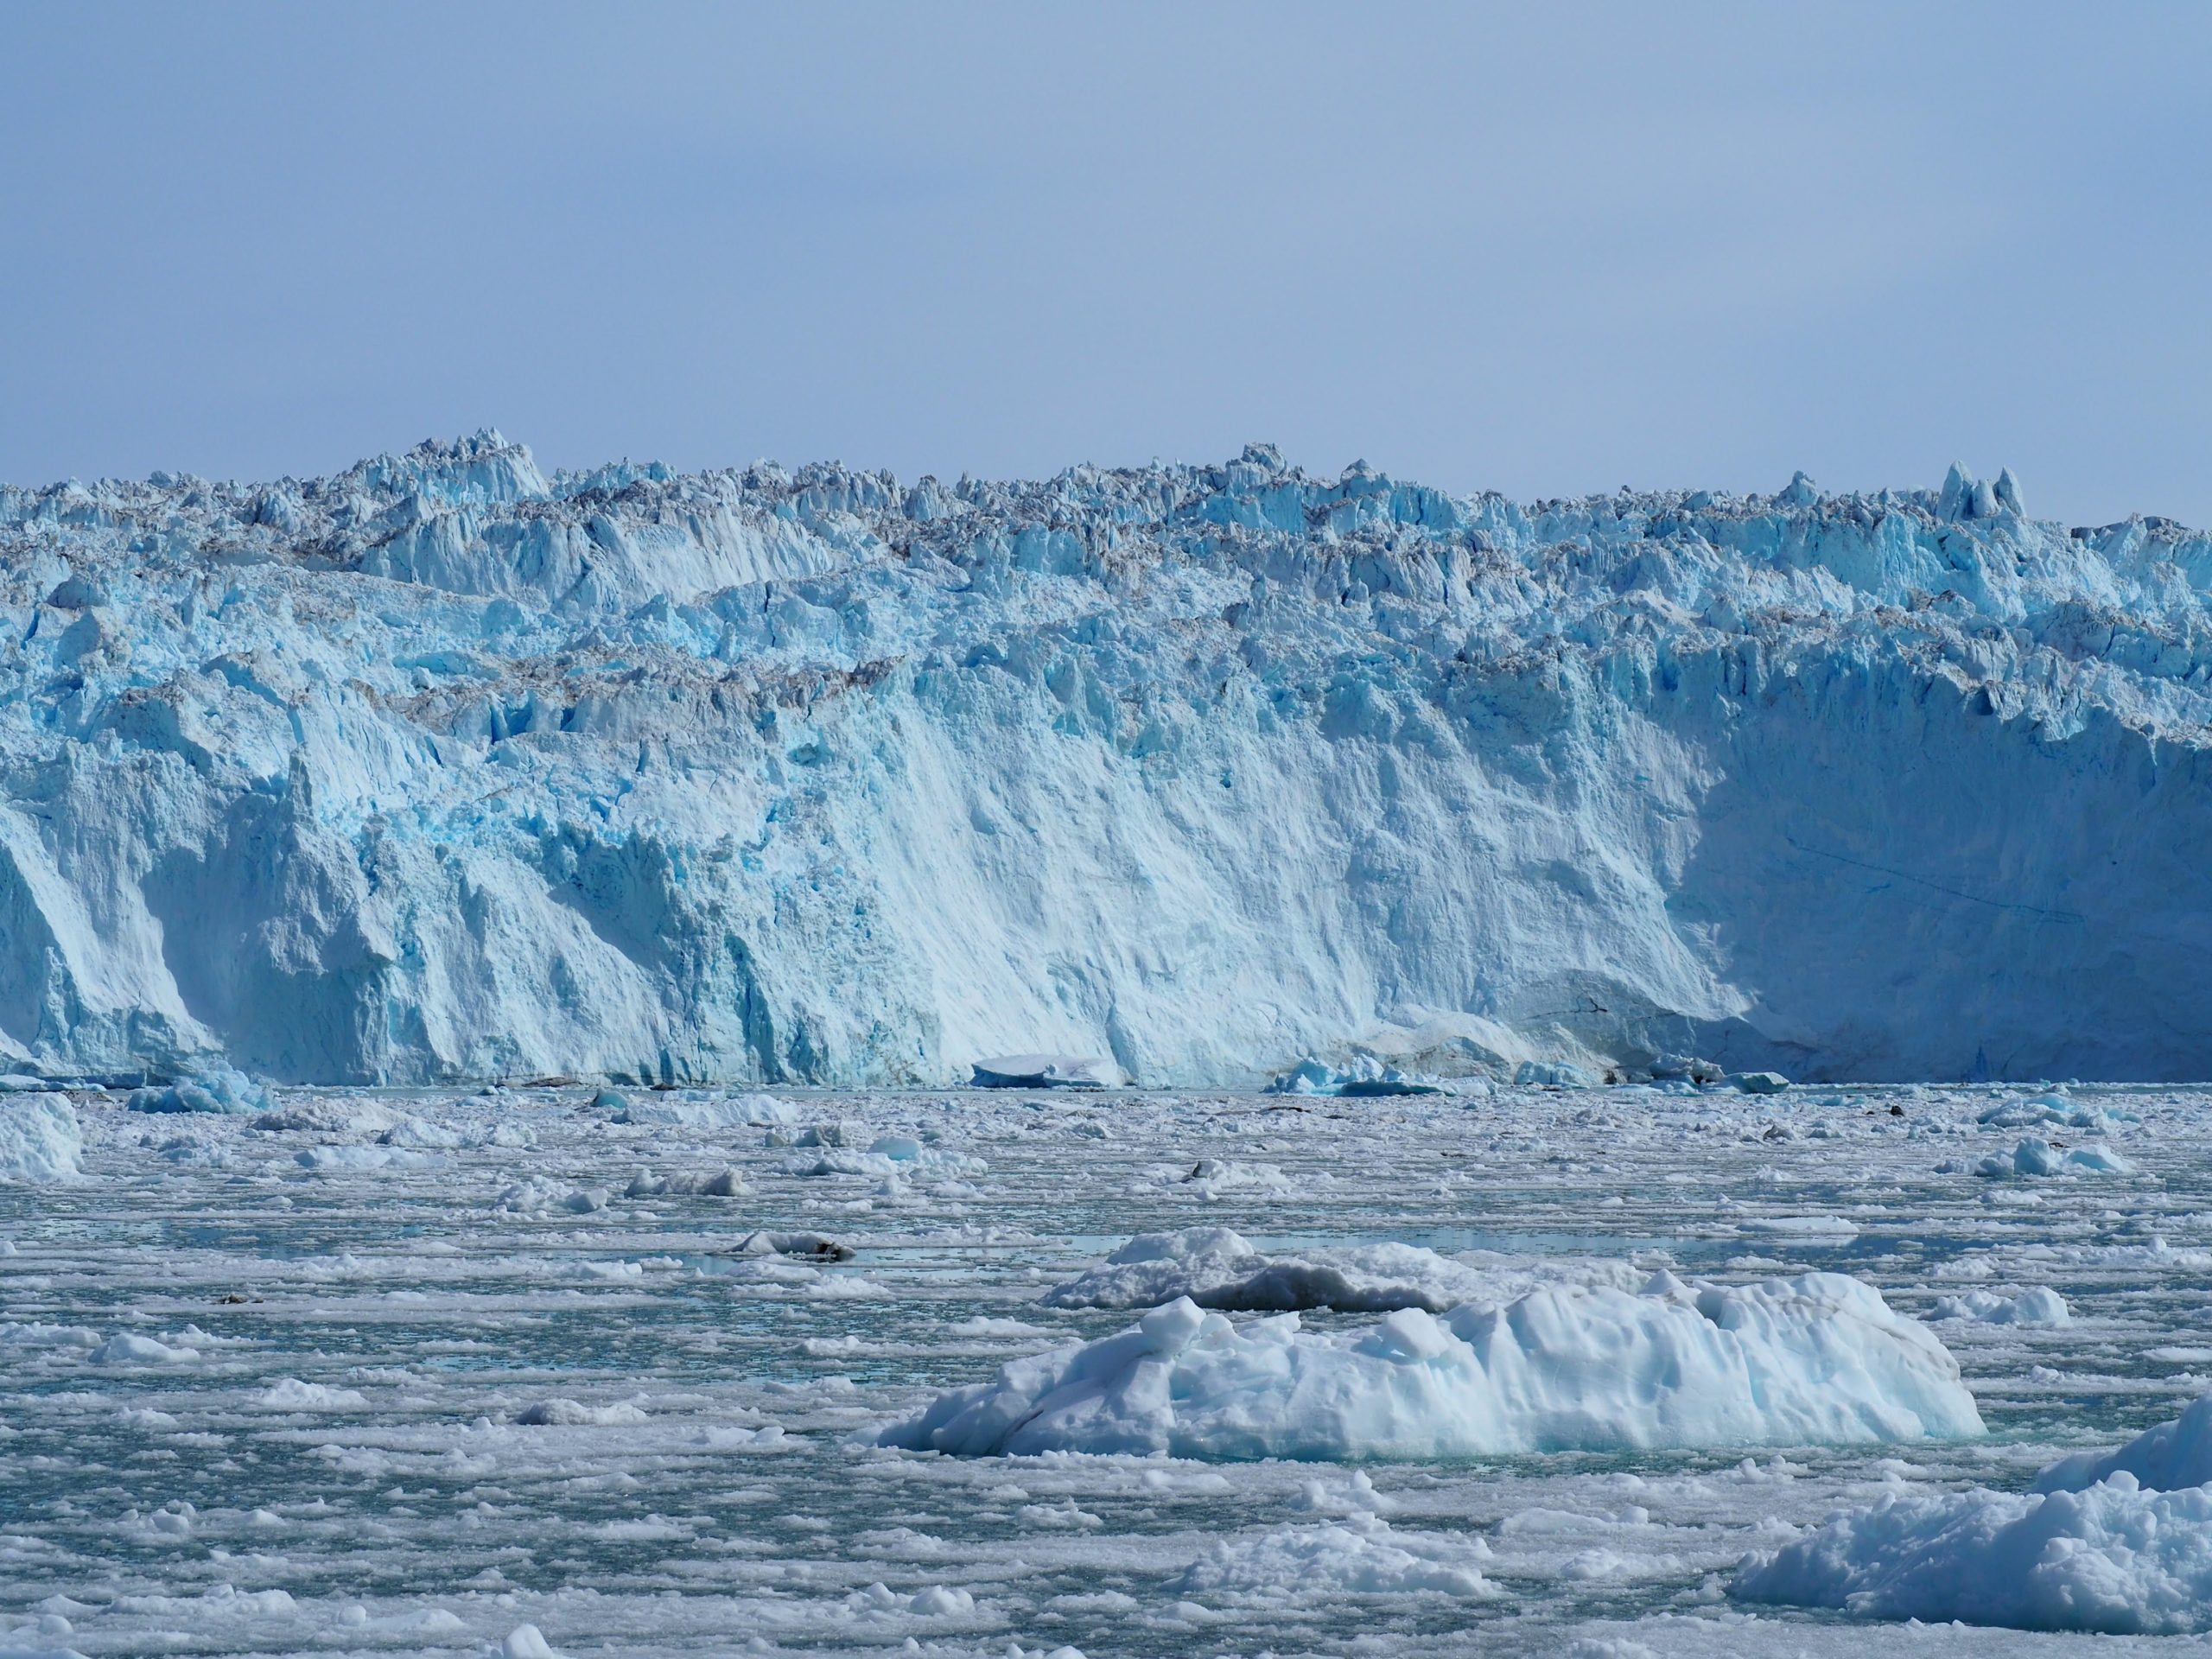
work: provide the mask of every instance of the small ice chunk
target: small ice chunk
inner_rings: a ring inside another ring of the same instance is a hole
[[[126,1108],[134,1112],[164,1114],[249,1114],[270,1112],[274,1106],[266,1090],[232,1067],[214,1065],[193,1072],[168,1085],[143,1087],[132,1092]]]
[[[1460,1599],[1484,1599],[1498,1593],[1476,1566],[1491,1554],[1479,1535],[1400,1532],[1373,1514],[1353,1514],[1339,1521],[1242,1533],[1217,1541],[1185,1573],[1177,1586],[1183,1594],[1257,1601],[1264,1605],[1351,1596],[1430,1594]]]
[[[804,1231],[780,1232],[762,1230],[751,1233],[736,1246],[733,1253],[743,1256],[790,1255],[823,1262],[842,1262],[853,1259],[856,1253],[852,1246],[819,1233]]]
[[[266,1408],[292,1411],[331,1411],[366,1409],[368,1398],[357,1390],[306,1382],[287,1376],[279,1380],[258,1395],[258,1403]]]
[[[1940,1298],[1929,1317],[1931,1321],[1965,1320],[1993,1325],[2055,1325],[2070,1323],[2070,1310],[2058,1293],[2045,1287],[2033,1287],[2011,1298],[1980,1289]]]
[[[1790,1086],[1788,1079],[1777,1072],[1763,1071],[1733,1074],[1727,1081],[1742,1092],[1760,1095],[1781,1093]]]
[[[620,1402],[601,1405],[589,1405],[561,1396],[534,1404],[515,1416],[515,1424],[533,1427],[601,1427],[632,1425],[647,1421],[647,1414],[632,1402]]]
[[[490,1659],[563,1659],[562,1656],[553,1649],[536,1624],[527,1623],[517,1626],[506,1637],[489,1649]]]
[[[615,1113],[613,1121],[622,1123],[662,1125],[702,1130],[720,1130],[766,1125],[789,1125],[798,1121],[801,1109],[792,1103],[770,1096],[755,1094],[730,1097],[698,1097],[673,1094],[659,1094],[632,1101]]]
[[[639,1170],[624,1190],[624,1196],[632,1198],[669,1196],[736,1197],[749,1191],[736,1170],[728,1167],[713,1174],[683,1173],[664,1177],[656,1176],[649,1170]]]
[[[168,1364],[188,1363],[199,1359],[199,1351],[187,1346],[171,1346],[155,1338],[124,1332],[111,1338],[88,1356],[95,1363],[110,1364],[141,1363]]]
[[[2090,1146],[2062,1150],[2040,1136],[2024,1137],[2011,1154],[1996,1154],[1985,1158],[1976,1166],[1975,1173],[1987,1179],[2034,1179],[2075,1173],[2134,1173],[2133,1162],[2106,1146]]]
[[[495,1202],[495,1207],[505,1211],[538,1215],[556,1212],[587,1215],[606,1208],[612,1194],[607,1188],[566,1189],[532,1179],[505,1187]]]

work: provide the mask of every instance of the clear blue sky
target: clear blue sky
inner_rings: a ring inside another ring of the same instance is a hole
[[[1801,466],[1829,487],[1935,484],[1955,456],[1984,474],[2012,465],[2037,513],[2100,523],[2136,510],[2212,520],[2212,5],[1096,6],[49,5],[6,0],[0,22],[0,477],[22,483],[169,468],[240,478],[327,471],[418,439],[496,424],[556,466],[653,456],[680,466],[831,458],[898,471],[1040,475],[1076,460],[1215,459],[1262,437],[1317,470],[1363,456],[1398,475],[1526,497],[1663,483],[1771,490]]]

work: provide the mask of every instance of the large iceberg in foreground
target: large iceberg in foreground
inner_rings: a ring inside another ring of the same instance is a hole
[[[883,1444],[969,1456],[1070,1452],[1157,1453],[1207,1459],[1411,1459],[1585,1450],[1842,1443],[1978,1435],[1983,1424],[1951,1356],[1922,1325],[1891,1310],[1869,1285],[1825,1273],[1736,1287],[1692,1286],[1661,1273],[1639,1294],[1598,1286],[1540,1289],[1499,1306],[1463,1306],[1440,1318],[1409,1307],[1362,1329],[1325,1334],[1305,1331],[1294,1313],[1239,1325],[1180,1299],[1106,1339],[1010,1362],[991,1382],[945,1393],[918,1415],[883,1431]]]
[[[2047,1467],[2028,1495],[1974,1491],[1944,1496],[1893,1496],[1865,1510],[1847,1512],[1778,1551],[1745,1563],[1731,1590],[1744,1601],[1834,1607],[1869,1618],[1963,1622],[2033,1630],[2159,1634],[2212,1630],[2212,1397],[2109,1454],[2077,1454]]]
[[[469,1076],[944,1084],[1060,1054],[1149,1084],[1259,1084],[1294,1063],[1599,1082],[1681,1056],[1809,1079],[2002,1074],[2196,1078],[2212,1073],[2212,977],[2199,971],[2212,805],[2212,538],[2150,518],[2068,533],[1986,484],[1847,495],[1669,491],[1528,504],[1430,489],[1361,466],[1318,478],[1261,445],[1224,464],[1075,468],[1040,482],[900,480],[834,466],[672,474],[655,465],[547,476],[524,448],[490,434],[368,461],[333,477],[245,485],[167,475],[0,493],[0,1070],[169,1078],[218,1060],[274,1080],[419,1082]]]

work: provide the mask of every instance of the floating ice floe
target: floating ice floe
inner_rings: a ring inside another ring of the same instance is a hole
[[[1194,1196],[1211,1201],[1232,1190],[1290,1197],[1299,1192],[1299,1183],[1275,1164],[1207,1158],[1199,1160],[1186,1169],[1180,1166],[1154,1166],[1147,1173],[1158,1185],[1186,1186]],[[1318,1175],[1308,1179],[1325,1181],[1328,1177]]]
[[[986,1173],[988,1166],[984,1160],[950,1150],[926,1147],[905,1137],[888,1137],[865,1150],[842,1150],[826,1147],[815,1156],[800,1155],[788,1161],[787,1173],[804,1178],[850,1175],[881,1178],[911,1175],[926,1177],[962,1178]],[[890,1150],[876,1150],[876,1145],[888,1144]]]
[[[1311,1333],[1293,1313],[1239,1325],[1185,1298],[1147,1314],[1135,1327],[1097,1342],[1012,1361],[990,1382],[950,1391],[880,1435],[884,1445],[972,1456],[1071,1452],[1154,1453],[1211,1459],[1433,1458],[1584,1450],[1862,1442],[1974,1436],[1983,1425],[1951,1356],[1925,1326],[1890,1309],[1872,1287],[1839,1274],[1814,1274],[1735,1287],[1688,1285],[1662,1272],[1638,1294],[1603,1287],[1545,1287],[1500,1306],[1461,1307],[1442,1317],[1404,1308],[1363,1329]]]
[[[1544,1086],[1586,1089],[1595,1087],[1594,1079],[1581,1067],[1570,1062],[1548,1062],[1529,1060],[1522,1062],[1516,1071],[1514,1082],[1520,1086]]]
[[[846,1262],[857,1254],[851,1245],[817,1232],[758,1230],[747,1235],[731,1253],[744,1257],[788,1256],[825,1262]]]
[[[332,1135],[372,1134],[390,1130],[408,1119],[374,1101],[340,1097],[296,1100],[272,1107],[252,1118],[250,1127],[257,1131],[274,1133],[302,1132]]]
[[[567,1213],[588,1214],[604,1209],[611,1198],[611,1191],[603,1187],[570,1189],[534,1180],[527,1180],[506,1187],[495,1200],[496,1209],[525,1214]]]
[[[750,1191],[735,1168],[726,1168],[712,1173],[689,1173],[658,1177],[649,1169],[640,1169],[624,1190],[624,1196],[631,1198],[668,1196],[739,1197]]]
[[[1990,1179],[2029,1179],[2076,1173],[2133,1173],[2135,1166],[2132,1161],[2107,1147],[2094,1146],[2060,1149],[2039,1136],[2024,1137],[2011,1154],[1997,1154],[1983,1159],[1975,1168],[1976,1174]]]
[[[2030,1494],[2005,1494],[1980,1490],[1946,1495],[1890,1497],[1867,1510],[1843,1513],[1782,1549],[1746,1560],[1730,1592],[1741,1601],[1839,1608],[1863,1618],[1950,1621],[2031,1630],[2167,1634],[2212,1630],[2212,1398],[2109,1454],[2073,1456],[2047,1467]]]
[[[1054,1307],[1152,1308],[1186,1296],[1199,1306],[1220,1311],[1268,1312],[1324,1309],[1351,1313],[1377,1313],[1412,1307],[1434,1313],[1472,1301],[1503,1300],[1497,1278],[1421,1247],[1390,1243],[1270,1253],[1260,1251],[1231,1229],[1205,1227],[1136,1236],[1110,1255],[1103,1264],[1048,1291],[1041,1300]]]
[[[792,1124],[800,1118],[800,1109],[789,1101],[762,1094],[721,1096],[666,1093],[626,1101],[612,1090],[604,1090],[599,1099],[611,1096],[617,1103],[614,1122],[658,1125],[709,1130]]]
[[[1176,1587],[1185,1594],[1274,1603],[1351,1596],[1395,1596],[1426,1593],[1463,1599],[1486,1598],[1498,1593],[1478,1567],[1491,1553],[1479,1535],[1400,1532],[1372,1513],[1357,1513],[1338,1521],[1241,1534],[1218,1541],[1185,1572]]]
[[[279,1379],[259,1395],[257,1403],[268,1408],[298,1412],[359,1410],[368,1408],[368,1399],[359,1391],[287,1377]]]
[[[976,1087],[1020,1089],[1097,1089],[1119,1087],[1124,1080],[1120,1067],[1110,1060],[1052,1054],[1021,1054],[972,1061],[972,1084]]]
[[[2008,1298],[1983,1289],[1939,1298],[1929,1317],[1931,1321],[1964,1320],[1994,1325],[2056,1325],[2071,1323],[2071,1313],[2063,1297],[2051,1289],[2037,1287]]]
[[[1448,1092],[1441,1084],[1406,1075],[1395,1066],[1382,1065],[1369,1057],[1351,1070],[1335,1070],[1310,1055],[1273,1079],[1264,1092],[1275,1095],[1330,1096],[1350,1098],[1436,1096]]]
[[[235,1115],[270,1113],[274,1106],[266,1090],[234,1069],[218,1065],[194,1073],[166,1086],[149,1086],[134,1090],[127,1101],[127,1109],[140,1113]]]
[[[0,1094],[0,1182],[48,1184],[82,1178],[82,1132],[75,1113],[67,1098],[57,1092]]]
[[[200,1357],[200,1351],[188,1346],[167,1344],[156,1338],[121,1332],[91,1351],[88,1358],[99,1364],[182,1364],[193,1363]]]
[[[605,1427],[634,1425],[648,1421],[648,1414],[632,1402],[619,1402],[594,1406],[564,1397],[556,1397],[534,1404],[514,1416],[515,1424],[529,1427]]]
[[[443,1167],[450,1161],[439,1153],[411,1150],[388,1145],[359,1146],[341,1144],[308,1147],[294,1154],[294,1161],[300,1168],[321,1173],[351,1173],[380,1170],[423,1170]]]

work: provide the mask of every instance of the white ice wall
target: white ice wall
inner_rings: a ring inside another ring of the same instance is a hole
[[[1828,499],[1800,480],[1776,497],[1625,496],[1528,507],[1402,486],[1363,468],[1317,481],[1258,448],[1226,467],[1073,472],[1039,485],[917,485],[830,467],[672,476],[657,467],[544,479],[524,450],[487,434],[308,481],[239,487],[183,478],[0,492],[0,1054],[53,1072],[162,1071],[215,1050],[252,1071],[312,1081],[526,1074],[944,1081],[1004,1051],[1110,1052],[1146,1081],[1251,1081],[1310,1052],[1373,1039],[1447,1069],[1554,1053],[1633,1065],[1662,1050],[1815,1077],[2212,1077],[2212,979],[2204,968],[2212,541],[2154,519],[2076,534],[2020,515],[2016,486]]]

